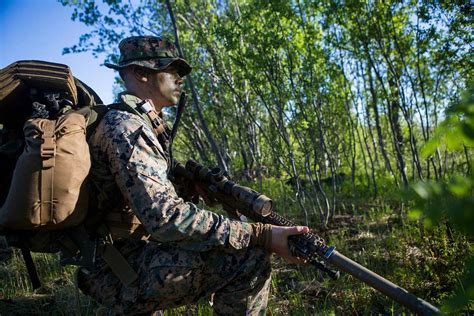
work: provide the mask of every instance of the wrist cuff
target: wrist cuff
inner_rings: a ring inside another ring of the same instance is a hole
[[[268,224],[259,223],[250,224],[252,225],[252,227],[253,233],[250,240],[250,245],[253,246],[261,246],[268,250],[270,249],[272,240],[272,225]]]

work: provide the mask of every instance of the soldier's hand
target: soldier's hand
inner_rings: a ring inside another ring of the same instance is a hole
[[[271,244],[270,251],[275,252],[279,256],[283,258],[286,262],[291,263],[304,264],[308,262],[305,259],[293,256],[290,251],[288,244],[288,237],[292,235],[298,235],[310,232],[309,231],[309,228],[305,226],[283,227],[285,226],[272,226],[272,239]]]

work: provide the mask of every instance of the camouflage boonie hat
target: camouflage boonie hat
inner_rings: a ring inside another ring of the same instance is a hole
[[[119,45],[121,55],[118,64],[105,63],[106,67],[119,70],[131,65],[136,65],[160,71],[172,65],[178,72],[178,74],[182,77],[190,73],[192,68],[184,59],[180,58],[177,50],[174,44],[167,39],[151,36],[134,36],[122,40]]]

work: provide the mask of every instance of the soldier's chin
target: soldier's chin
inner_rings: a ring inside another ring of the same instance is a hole
[[[178,104],[179,100],[179,93],[178,96],[174,97],[173,96],[173,101],[172,104],[173,102],[172,106],[176,106]]]
[[[179,100],[177,99],[179,98],[174,98],[173,96],[173,98],[169,100],[170,101],[166,103],[168,104],[164,106],[168,107],[172,107],[176,106]]]

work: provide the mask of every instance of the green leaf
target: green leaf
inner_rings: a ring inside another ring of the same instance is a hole
[[[413,186],[414,191],[418,194],[418,196],[425,200],[430,198],[431,196],[430,188],[428,184],[423,182],[419,182]]]
[[[418,219],[423,215],[423,211],[421,209],[417,208],[412,208],[408,213],[408,218],[414,220]]]
[[[425,227],[430,228],[432,228],[434,226],[434,222],[431,218],[427,217],[425,218],[424,218],[423,222]]]
[[[454,195],[458,197],[466,196],[472,189],[471,183],[470,179],[462,177],[457,177],[452,183],[448,184],[448,188],[450,192]]]
[[[440,138],[435,136],[436,137],[432,137],[423,147],[421,151],[421,156],[425,159],[432,155],[440,145]]]

